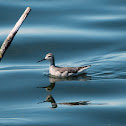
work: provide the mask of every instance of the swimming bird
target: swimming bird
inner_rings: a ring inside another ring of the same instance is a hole
[[[59,67],[55,66],[55,62],[54,55],[52,53],[48,53],[45,57],[45,58],[37,62],[45,61],[43,60],[49,60],[50,61],[49,74],[53,76],[60,77],[65,77],[74,76],[80,74],[81,74],[87,69],[91,66],[91,65],[79,67]]]

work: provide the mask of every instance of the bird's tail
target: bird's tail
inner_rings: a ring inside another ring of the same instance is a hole
[[[90,65],[86,66],[80,67],[78,69],[78,72],[82,72],[92,66]]]

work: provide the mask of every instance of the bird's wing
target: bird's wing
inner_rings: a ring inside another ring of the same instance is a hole
[[[66,71],[69,73],[77,73],[78,69],[77,67],[57,67],[57,69],[60,73],[64,73]]]
[[[80,72],[82,72],[84,70],[88,69],[91,65],[87,66],[79,67],[56,67],[57,71],[60,71],[58,72],[63,73],[67,71],[68,73],[73,74]]]

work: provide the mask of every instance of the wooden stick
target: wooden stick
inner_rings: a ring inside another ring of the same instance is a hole
[[[20,18],[11,31],[3,43],[0,49],[0,61],[2,59],[5,52],[11,43],[14,37],[18,31],[23,22],[26,18],[31,10],[30,6],[29,8],[28,6]]]

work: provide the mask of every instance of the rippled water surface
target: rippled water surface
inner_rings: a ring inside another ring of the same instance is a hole
[[[11,45],[6,52],[0,64],[0,85],[1,83],[0,92],[0,126],[78,126],[126,126],[126,0],[77,0],[18,0],[0,0],[0,43],[1,45],[25,9],[29,6],[32,10],[16,35]],[[62,79],[49,77],[48,72],[48,61],[44,61],[40,63],[35,63],[44,57],[49,51],[55,55],[56,64],[60,66],[75,66],[92,65],[92,67],[85,72],[87,73],[74,77],[66,78]]]

